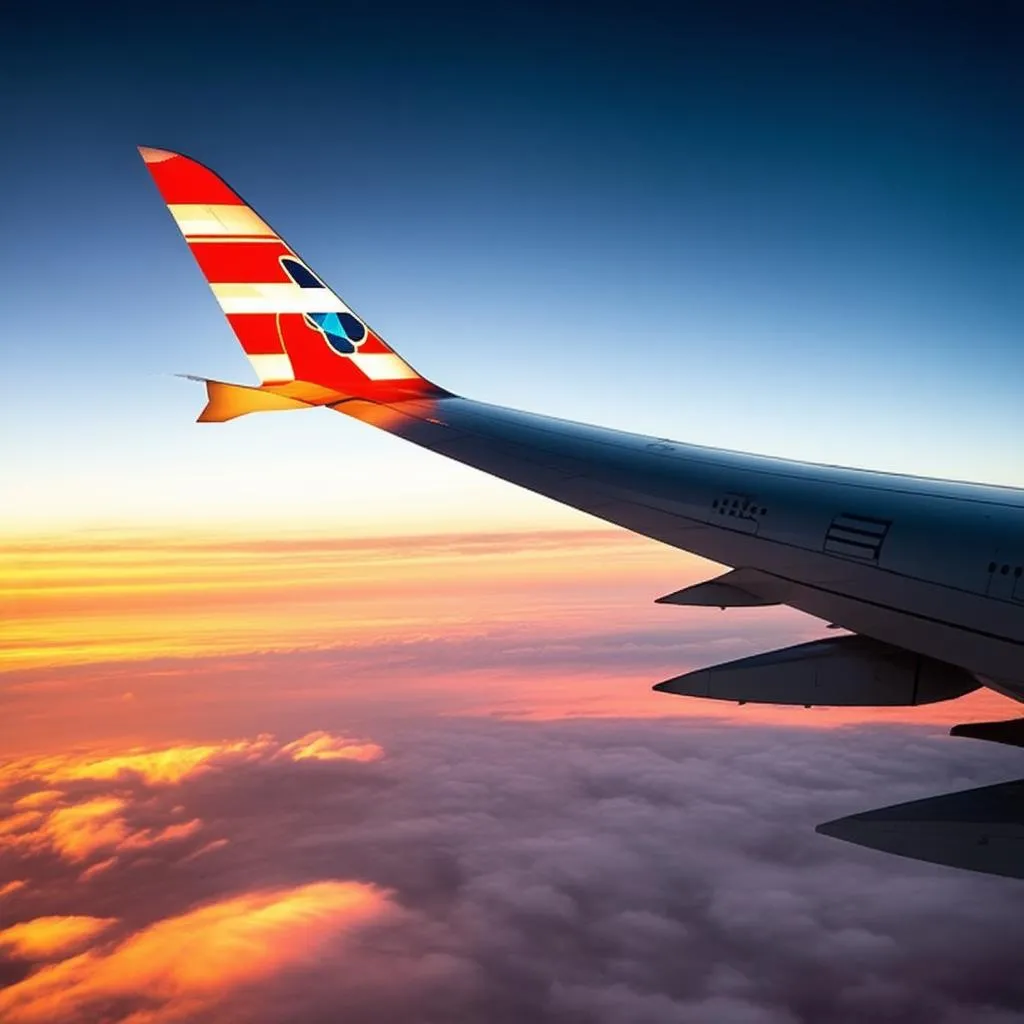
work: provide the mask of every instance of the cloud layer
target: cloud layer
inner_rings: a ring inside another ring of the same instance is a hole
[[[1018,968],[1024,889],[1017,882],[972,875],[856,849],[812,833],[816,822],[871,806],[1012,777],[1016,753],[904,727],[816,731],[728,727],[715,722],[601,721],[506,723],[482,720],[442,720],[414,728],[392,725],[370,739],[317,732],[295,740],[264,737],[197,746],[86,752],[8,764],[0,869],[0,945],[4,951],[0,1019],[16,1022],[109,1020],[142,1024],[219,1019],[248,1022],[584,1022],[600,1024],[789,1024],[806,1021],[1007,1024],[1024,1014],[1024,982]]]

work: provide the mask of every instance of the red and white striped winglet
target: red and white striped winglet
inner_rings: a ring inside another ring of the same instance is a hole
[[[169,210],[263,385],[270,386],[297,380],[315,384],[348,395],[386,401],[441,392],[408,365],[314,274],[289,245],[214,172],[186,156],[165,150],[139,147],[140,152]]]

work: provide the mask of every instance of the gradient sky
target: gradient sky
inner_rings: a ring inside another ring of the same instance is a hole
[[[626,5],[517,4],[490,11],[436,4],[86,6],[19,8],[0,32],[3,229],[0,334],[6,381],[0,416],[0,1017],[15,1024],[200,1024],[207,1021],[399,1024],[861,1024],[1014,1024],[1024,1012],[1021,884],[885,856],[814,835],[813,825],[841,814],[1014,777],[1020,751],[945,736],[951,723],[1012,716],[1015,705],[987,690],[938,707],[905,709],[743,708],[652,693],[650,684],[700,666],[823,636],[824,624],[786,608],[723,611],[654,606],[653,598],[714,574],[713,564],[601,524],[336,415],[290,413],[197,427],[203,392],[176,372],[249,382],[252,373],[134,151],[137,144],[180,150],[216,168],[419,371],[458,393],[547,413],[709,444],[828,462],[1023,486],[1024,267],[1024,32],[1013,4],[868,3]]]
[[[683,439],[815,460],[1022,485],[1022,294],[1022,77],[1013,20],[986,5],[865,5],[685,5],[669,19],[655,6],[526,4],[496,11],[362,4],[285,16],[279,4],[246,4],[244,12],[183,6],[170,17],[145,10],[18,12],[4,42],[3,72],[12,96],[2,115],[6,253],[2,289],[6,382],[0,430],[8,439],[2,526],[18,532],[53,525],[322,520],[356,530],[436,530],[448,522],[576,526],[582,518],[347,422],[317,414],[252,418],[226,427],[194,427],[200,388],[170,376],[183,371],[248,381],[251,373],[136,156],[136,143],[183,150],[216,168],[413,364],[454,391],[501,403]]]

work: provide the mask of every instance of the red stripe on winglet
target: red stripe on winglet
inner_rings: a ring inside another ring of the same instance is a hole
[[[289,283],[291,279],[284,270],[279,260],[279,256],[292,255],[288,247],[282,243],[264,242],[199,242],[191,241],[190,248],[209,283]]]
[[[162,197],[167,204],[211,204],[244,205],[243,201],[221,178],[204,166],[186,157],[176,154],[159,159],[149,159],[144,151],[143,157]]]
[[[279,354],[284,351],[278,329],[276,313],[260,313],[258,314],[228,314],[227,319],[247,355],[258,355]]]

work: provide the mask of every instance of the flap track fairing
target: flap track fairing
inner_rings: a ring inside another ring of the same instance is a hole
[[[730,701],[788,705],[873,706],[908,706],[950,700],[979,688],[980,682],[966,670],[861,636],[847,635],[806,643],[694,671],[655,685],[655,691]]]

